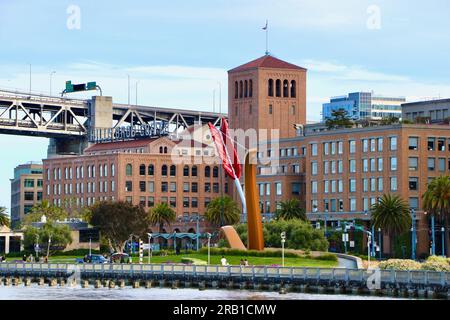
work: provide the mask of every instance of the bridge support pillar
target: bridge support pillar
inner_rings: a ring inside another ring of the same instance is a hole
[[[14,277],[12,281],[12,285],[15,286],[19,285],[19,278]]]
[[[125,286],[125,280],[121,279],[119,282],[119,286],[120,288],[124,288]]]
[[[115,282],[112,280],[110,280],[109,283],[109,287],[110,289],[114,289],[115,287]]]
[[[145,288],[147,289],[151,289],[153,285],[153,282],[151,280],[147,280],[145,284]]]
[[[45,283],[45,279],[42,277],[40,277],[38,281],[38,285],[41,286],[43,286]]]
[[[53,278],[51,280],[50,278],[49,285],[51,287],[53,287],[57,285],[57,279]]]
[[[94,285],[95,288],[100,288],[101,286],[101,281],[99,280],[95,280]]]
[[[133,283],[132,287],[135,288],[139,288],[140,286],[140,282],[138,280],[134,280]]]
[[[31,284],[31,278],[26,278],[24,282],[25,287],[26,286],[30,286]]]
[[[82,288],[88,288],[89,286],[89,281],[87,280],[82,280],[81,283]]]

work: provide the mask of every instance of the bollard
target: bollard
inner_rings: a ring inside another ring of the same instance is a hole
[[[191,283],[188,281],[184,281],[184,287],[186,288],[190,288],[191,287]]]
[[[26,278],[24,282],[25,287],[26,286],[30,286],[31,284],[31,279],[30,278]]]
[[[101,281],[99,280],[95,280],[94,284],[94,288],[100,288],[101,286]]]
[[[119,282],[119,286],[120,288],[124,288],[125,286],[125,280],[121,279]]]
[[[153,284],[151,280],[147,280],[145,284],[145,288],[147,289],[151,289]]]
[[[140,282],[138,280],[134,280],[136,281],[133,281],[133,283],[132,287],[135,288],[135,289],[140,287]]]
[[[227,288],[229,289],[233,289],[234,287],[234,282],[232,281],[228,281]]]
[[[425,298],[426,294],[426,291],[423,289],[418,289],[417,292],[417,296],[420,298]]]
[[[216,281],[212,281],[211,283],[211,287],[215,289],[219,288],[218,287],[218,282]]]
[[[39,277],[38,284],[39,286],[43,286],[45,284],[45,280],[42,276],[40,279]]]
[[[173,280],[171,285],[171,289],[178,289],[178,280]]]
[[[88,288],[89,286],[89,281],[87,280],[82,280],[81,283],[82,288]]]
[[[57,280],[53,278],[52,278],[49,283],[49,286],[53,287],[56,286],[57,282]]]
[[[199,284],[199,290],[205,290],[206,288],[205,281],[200,281]]]
[[[17,278],[13,278],[12,283],[13,286],[17,286],[19,283],[19,279]]]
[[[112,280],[110,280],[109,283],[109,287],[110,289],[114,289],[115,287],[115,282]]]
[[[161,287],[165,287],[166,283],[166,280],[165,279],[161,279],[160,281],[159,279],[159,286]]]
[[[9,278],[5,278],[4,281],[5,286],[9,286],[11,283],[11,279]]]
[[[111,281],[107,280],[103,280],[103,287],[107,288],[108,286],[109,288],[109,282]]]
[[[64,287],[66,283],[65,280],[66,279],[60,279],[60,286],[63,287]]]

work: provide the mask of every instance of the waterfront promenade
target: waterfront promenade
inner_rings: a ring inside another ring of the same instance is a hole
[[[248,289],[262,291],[326,293],[359,295],[365,294],[406,297],[433,298],[450,298],[450,272],[418,271],[370,270],[359,269],[252,266],[247,267],[237,266],[212,266],[169,264],[81,264],[1,263],[0,268],[0,281],[6,285],[18,285],[23,283],[26,287],[35,281],[41,285],[47,284],[51,286],[62,285],[67,285],[71,286],[79,284],[83,287],[93,285],[98,288],[104,286],[109,288],[131,286],[135,288],[142,286],[148,288],[157,287],[212,289]]]

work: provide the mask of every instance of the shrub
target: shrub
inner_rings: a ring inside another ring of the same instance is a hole
[[[388,259],[390,260],[380,262],[378,266],[379,266],[380,269],[385,270],[392,270],[390,269],[397,270],[419,270],[421,269],[421,265],[420,263],[413,260],[403,259]]]
[[[318,256],[314,257],[314,259],[324,261],[332,261],[336,262],[338,261],[338,257],[334,254],[328,253],[324,254],[322,254]]]
[[[227,240],[225,239],[220,239],[217,244],[218,247],[221,248],[229,248],[229,245]]]
[[[443,257],[434,256],[430,256],[422,265],[421,269],[424,270],[437,271],[442,272],[440,271],[450,272],[450,266],[449,259],[447,259]]]
[[[181,260],[181,262],[186,264],[201,265],[206,265],[207,263],[206,261],[199,259],[193,258],[189,258],[183,257]]]

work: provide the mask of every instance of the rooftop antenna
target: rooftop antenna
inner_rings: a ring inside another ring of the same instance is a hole
[[[268,20],[266,20],[266,22],[265,26],[261,29],[265,31],[266,35],[266,48],[265,55],[269,55],[268,46]]]

